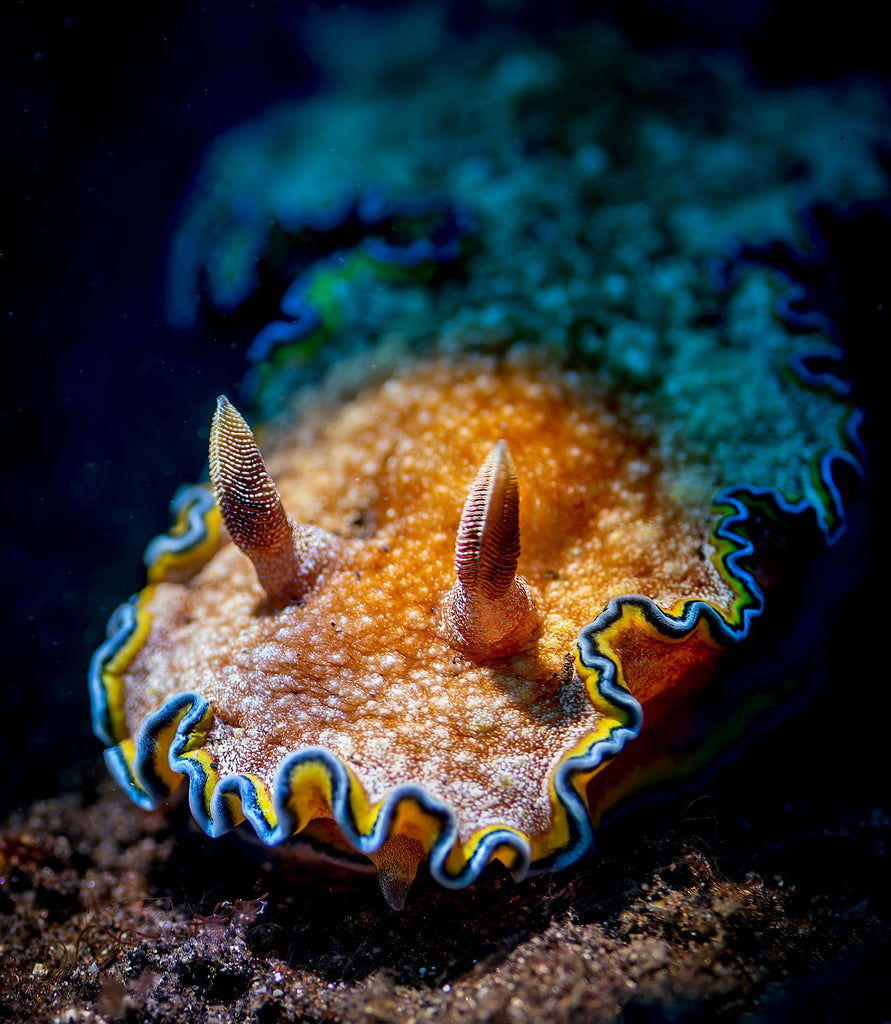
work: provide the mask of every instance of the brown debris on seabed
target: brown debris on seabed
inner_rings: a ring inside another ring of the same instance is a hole
[[[876,805],[802,800],[785,805],[752,773],[750,756],[704,798],[628,817],[600,831],[600,853],[564,873],[517,885],[494,869],[474,888],[454,894],[420,877],[400,914],[386,908],[373,877],[320,878],[306,865],[274,871],[243,844],[202,837],[183,803],[167,812],[143,813],[106,781],[87,774],[76,792],[35,804],[6,822],[0,834],[0,1020],[44,1022],[417,1021],[512,1021],[888,1020],[889,1003],[883,988],[891,942],[887,873],[891,820]]]

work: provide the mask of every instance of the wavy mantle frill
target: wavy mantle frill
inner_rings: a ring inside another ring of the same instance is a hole
[[[209,835],[218,836],[247,819],[262,842],[274,846],[302,833],[312,843],[314,820],[333,822],[345,842],[336,845],[345,857],[374,854],[392,836],[408,835],[422,844],[435,880],[455,889],[473,883],[492,859],[502,862],[518,880],[531,871],[560,869],[592,848],[592,809],[588,805],[587,782],[640,733],[642,708],[627,688],[621,659],[611,643],[621,629],[640,629],[671,642],[681,642],[697,633],[724,648],[744,638],[765,604],[761,590],[746,563],[755,550],[747,535],[747,522],[768,495],[783,515],[798,516],[815,513],[829,544],[840,534],[844,518],[835,469],[840,463],[860,467],[849,451],[833,450],[816,464],[813,500],[793,504],[773,490],[738,486],[718,498],[713,529],[714,558],[738,597],[727,615],[702,600],[685,601],[668,613],[646,597],[630,595],[613,598],[599,616],[580,631],[575,652],[576,668],[592,704],[602,715],[597,728],[562,757],[550,780],[551,824],[546,833],[532,838],[509,826],[489,826],[469,836],[460,835],[451,808],[416,785],[399,785],[374,804],[350,767],[327,749],[312,745],[293,751],[280,762],[271,786],[252,774],[220,775],[205,742],[214,714],[212,705],[195,691],[178,694],[145,719],[136,736],[129,736],[124,717],[124,673],[146,639],[151,623],[147,606],[157,581],[188,578],[215,553],[220,541],[220,518],[208,486],[199,484],[179,490],[171,506],[175,522],[169,533],[156,538],[146,550],[149,585],[112,613],[106,639],[94,656],[89,671],[94,731],[108,746],[105,757],[111,774],[138,805],[149,809],[167,799],[186,777],[192,814]],[[856,440],[856,418],[849,421],[850,438]]]

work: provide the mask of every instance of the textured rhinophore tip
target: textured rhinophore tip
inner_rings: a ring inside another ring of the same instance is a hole
[[[510,656],[526,648],[532,643],[539,628],[539,619],[531,589],[516,573],[520,554],[519,497],[516,469],[507,444],[499,439],[483,463],[470,489],[459,524],[455,550],[456,582],[446,598],[444,613],[444,628],[451,644],[468,655],[482,658]]]
[[[211,427],[209,450],[210,475],[216,498],[228,530],[235,543],[248,555],[255,550],[265,551],[281,547],[290,541],[292,532],[290,521],[284,509],[276,486],[267,473],[263,459],[252,433],[241,415],[225,396],[219,396]]]
[[[225,524],[234,542],[252,561],[259,580],[270,599],[280,601],[302,598],[332,555],[334,538],[316,529],[293,524],[284,509],[277,487],[267,472],[262,456],[251,431],[244,419],[225,396],[219,396],[210,431],[209,460],[211,482]]]
[[[505,441],[499,440],[485,460],[472,485],[462,513],[457,536],[455,556],[456,574],[466,592],[484,595],[488,600],[497,601],[505,597],[514,582],[520,553],[519,496],[515,465]]]

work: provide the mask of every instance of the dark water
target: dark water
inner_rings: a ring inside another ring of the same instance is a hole
[[[3,548],[4,638],[0,812],[56,790],[59,774],[100,751],[89,730],[85,669],[112,607],[143,584],[141,550],[149,538],[167,525],[164,502],[180,482],[200,475],[207,414],[220,391],[234,391],[244,369],[242,348],[252,334],[236,317],[188,335],[165,325],[163,288],[169,241],[180,203],[206,145],[226,127],[245,121],[272,103],[326,89],[326,78],[307,42],[302,4],[119,4],[111,14],[86,4],[19,6],[3,15],[6,143],[4,168],[12,234],[4,245],[5,321],[13,376],[2,409],[9,456],[5,490],[8,520]],[[646,47],[680,39],[694,46],[724,46],[744,53],[764,79],[777,85],[836,76],[887,74],[882,38],[864,1],[817,20],[793,4],[763,2],[718,15],[714,4],[689,3],[449,5],[443,47],[454,47],[500,20],[543,34],[574,19],[611,18]],[[768,255],[809,283],[812,304],[828,312],[841,329],[862,402],[869,408],[879,391],[871,375],[876,340],[891,337],[887,272],[888,210],[875,205],[842,222],[829,211],[821,215],[826,250],[820,266],[795,267],[796,257],[780,249]],[[881,436],[875,415],[867,437]],[[393,5],[359,4],[374,13]]]

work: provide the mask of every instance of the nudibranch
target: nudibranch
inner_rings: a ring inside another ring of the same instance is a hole
[[[761,607],[761,592],[745,563],[752,546],[733,528],[746,509],[731,495],[717,511],[678,498],[651,433],[602,394],[593,375],[549,368],[520,353],[496,357],[464,354],[415,361],[335,406],[323,405],[287,427],[267,427],[260,449],[244,419],[226,398],[219,399],[210,434],[210,486],[197,484],[176,496],[176,526],[148,549],[149,583],[116,612],[90,669],[94,722],[114,778],[144,807],[157,806],[186,779],[193,815],[209,834],[218,835],[246,820],[268,845],[301,839],[339,857],[376,866],[388,903],[400,908],[421,860],[445,887],[466,887],[494,860],[516,876],[567,865],[591,847],[593,777],[646,725],[657,725],[666,708],[703,688],[727,646],[745,635]]]
[[[214,836],[246,820],[268,845],[300,840],[356,864],[376,865],[388,900],[397,906],[421,860],[443,886],[464,887],[496,860],[516,875],[566,866],[591,846],[592,827],[607,809],[651,780],[695,769],[785,692],[782,658],[738,674],[753,643],[718,665],[726,650],[747,637],[776,578],[793,591],[845,529],[842,477],[861,471],[856,414],[828,325],[798,316],[794,282],[765,263],[768,243],[801,248],[808,233],[800,211],[885,197],[888,187],[875,128],[888,122],[885,96],[756,88],[732,60],[637,53],[601,24],[560,39],[486,39],[458,49],[387,26],[385,45],[364,48],[360,76],[337,19],[333,67],[350,66],[339,87],[277,107],[220,138],[210,150],[172,242],[168,319],[188,329],[206,313],[238,342],[244,325],[219,319],[278,305],[279,314],[254,336],[239,406],[264,426],[258,444],[232,403],[220,402],[212,427],[211,480],[176,494],[173,528],[148,546],[146,588],[116,611],[90,669],[94,722],[113,774],[140,805],[156,806],[185,781],[195,818]],[[282,409],[315,386],[315,406],[284,426]],[[805,620],[836,583],[800,601]],[[681,94],[693,103],[679,120],[670,114]]]

